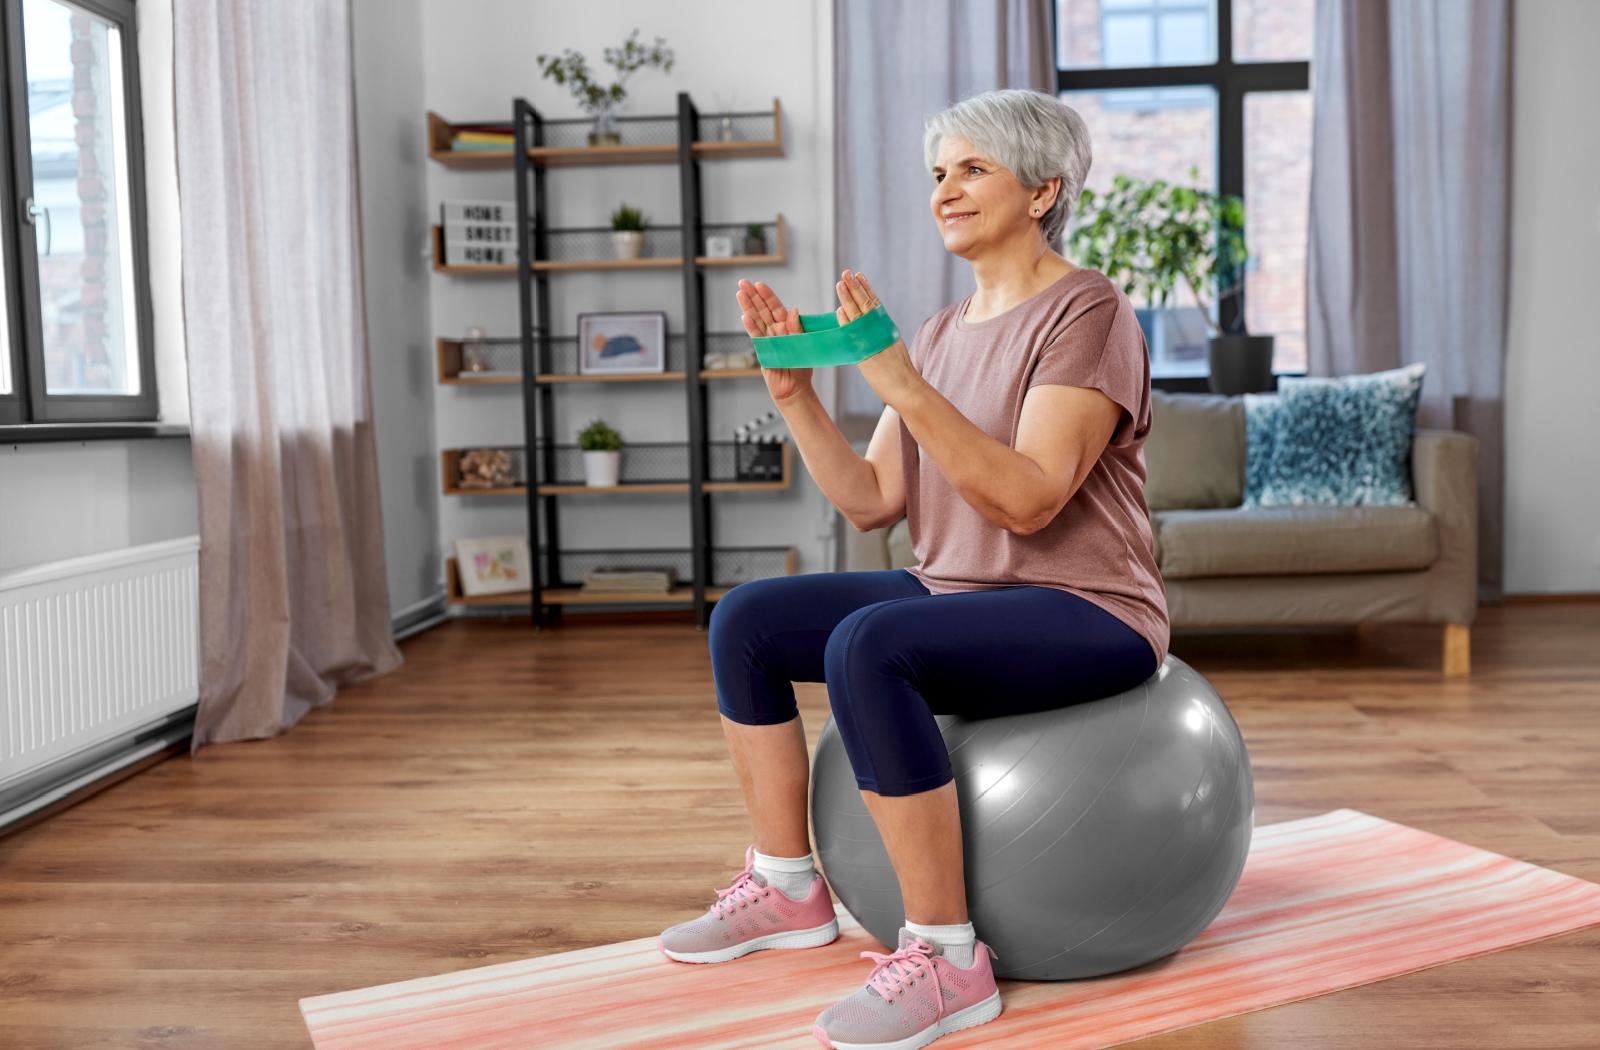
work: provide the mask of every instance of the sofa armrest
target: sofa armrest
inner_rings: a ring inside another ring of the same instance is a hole
[[[842,521],[843,541],[843,571],[881,571],[891,568],[888,544],[888,527],[860,532],[846,521]]]
[[[1416,503],[1433,515],[1438,533],[1440,555],[1430,571],[1437,581],[1432,602],[1439,621],[1467,626],[1474,621],[1477,603],[1478,525],[1478,440],[1466,434],[1452,431],[1420,430],[1415,433],[1412,446],[1412,479]]]

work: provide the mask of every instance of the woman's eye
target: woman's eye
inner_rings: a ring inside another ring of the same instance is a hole
[[[976,166],[973,166],[968,168],[969,174],[982,174],[982,169]]]

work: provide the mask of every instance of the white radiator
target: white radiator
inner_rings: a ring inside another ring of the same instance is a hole
[[[199,674],[198,601],[198,536],[46,564],[0,575],[0,791],[41,769],[159,720],[197,702]]]

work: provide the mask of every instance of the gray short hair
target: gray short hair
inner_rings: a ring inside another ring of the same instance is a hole
[[[1009,89],[983,93],[962,101],[928,119],[924,145],[926,165],[932,170],[943,137],[964,137],[989,157],[1006,167],[1025,186],[1033,190],[1055,176],[1062,180],[1055,203],[1040,221],[1047,242],[1055,242],[1072,214],[1093,159],[1088,128],[1078,113],[1051,94],[1027,90]]]

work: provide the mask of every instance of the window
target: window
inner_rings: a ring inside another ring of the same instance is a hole
[[[157,414],[146,264],[134,11],[132,0],[1,0],[6,63],[3,149],[7,151],[2,192],[13,205],[4,217],[0,271],[5,293],[0,308],[5,353],[0,358],[0,422],[128,421],[153,420]]]
[[[1251,253],[1241,293],[1220,303],[1218,320],[1227,331],[1244,322],[1251,331],[1276,336],[1276,369],[1301,372],[1305,363],[1305,270],[1310,168],[1309,66],[1314,0],[1056,0],[1057,84],[1063,99],[1083,116],[1092,134],[1095,157],[1087,185],[1100,191],[1118,174],[1202,185],[1245,199],[1246,241]],[[1192,298],[1180,288],[1176,308],[1167,311],[1139,310],[1151,345],[1153,372],[1158,375],[1204,375],[1206,325]]]

